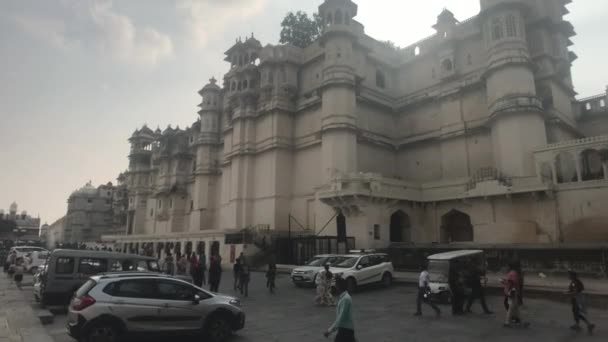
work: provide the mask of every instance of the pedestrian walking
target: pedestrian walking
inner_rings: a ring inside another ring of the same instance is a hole
[[[505,279],[501,280],[505,297],[504,301],[506,312],[504,327],[511,327],[515,324],[522,324],[519,309],[519,288],[520,290],[519,276],[517,272],[517,267],[515,263],[511,263],[509,266],[509,271]],[[530,323],[523,323],[523,327],[527,327]]]
[[[177,274],[180,275],[186,275],[188,270],[188,261],[185,254],[182,255],[178,253],[177,256]]]
[[[193,280],[194,285],[200,287],[202,286],[202,278],[201,271],[198,258],[197,257],[194,251],[191,255],[190,260],[190,274]]]
[[[266,275],[267,281],[266,286],[269,290],[272,295],[274,292],[275,286],[276,288],[275,282],[277,270],[276,265],[274,262],[270,262],[268,266],[268,271],[267,269]]]
[[[202,282],[202,285],[206,285],[206,277],[207,265],[206,260],[207,260],[204,250],[199,256],[199,262],[200,274]]]
[[[464,310],[463,310],[465,295],[464,285],[462,279],[462,275],[460,271],[456,265],[453,265],[450,270],[448,280],[450,288],[452,295],[452,315],[460,315],[464,314]]]
[[[21,287],[21,283],[23,279],[24,269],[25,271],[24,263],[24,259],[22,258],[17,258],[14,267],[14,274],[13,279],[18,287],[20,288]]]
[[[430,284],[430,277],[427,268],[426,264],[424,264],[420,273],[419,278],[417,298],[417,310],[415,316],[422,316],[422,302],[428,305],[435,311],[436,317],[439,317],[441,313],[440,309],[434,304],[432,303],[430,298],[431,292],[429,284]]]
[[[173,275],[175,274],[175,269],[174,260],[172,254],[169,252],[168,252],[165,258],[164,263],[164,269],[166,274]]]
[[[234,286],[234,291],[240,290],[240,282],[241,262],[241,258],[237,258],[233,266],[233,273],[234,281],[233,288]]]
[[[485,291],[484,287],[487,280],[484,273],[475,267],[472,267],[468,275],[467,283],[471,290],[471,293],[468,300],[466,308],[466,313],[472,313],[471,309],[472,305],[476,299],[479,299],[480,303],[485,314],[493,314],[488,308],[485,298]],[[482,278],[484,283],[482,286]]]
[[[209,275],[210,291],[213,292],[218,292],[221,279],[222,268],[221,267],[221,257],[218,255],[212,255],[210,259]]]
[[[336,320],[327,330],[323,335],[327,338],[336,331],[337,333],[333,342],[355,342],[355,333],[353,316],[352,311],[352,299],[347,290],[346,280],[337,277],[335,289],[336,294],[339,298],[336,311]]]
[[[330,264],[328,262],[325,266],[325,270],[324,281],[325,281],[324,288],[323,301],[325,305],[334,306],[335,304],[334,298],[332,294],[332,292],[334,277],[332,273],[329,269],[330,268]]]
[[[250,268],[248,264],[243,260],[241,262],[239,278],[240,289],[240,293],[246,297],[248,297],[248,287],[250,280]]]
[[[567,293],[571,297],[572,311],[575,323],[571,328],[572,330],[577,331],[581,331],[580,322],[581,320],[586,324],[588,333],[591,335],[594,331],[595,325],[589,322],[587,315],[586,305],[585,298],[583,293],[584,289],[584,285],[578,277],[577,273],[573,271],[569,271],[570,284]]]
[[[319,272],[316,277],[315,280],[316,289],[315,304],[320,305],[328,305],[326,292],[330,290],[327,287],[326,275],[329,271],[329,264],[324,265],[324,269]]]

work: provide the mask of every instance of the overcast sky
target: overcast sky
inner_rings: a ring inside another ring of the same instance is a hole
[[[196,120],[199,97],[197,92],[212,76],[221,79],[228,66],[223,60],[223,52],[239,37],[254,34],[264,43],[277,43],[282,19],[288,10],[315,11],[322,0],[0,0],[0,146],[2,153],[0,168],[0,208],[7,209],[12,201],[17,201],[20,207],[50,223],[64,215],[68,195],[91,179],[95,185],[115,180],[116,175],[127,168],[128,138],[135,128],[147,123],[152,128],[178,125],[183,128]],[[479,12],[479,0],[358,0],[359,12],[357,19],[365,25],[367,33],[379,39],[393,41],[403,47],[434,33],[431,28],[442,8],[447,6],[461,21]],[[569,6],[571,13],[568,18],[574,25],[578,35],[572,48],[579,56],[573,71],[576,89],[582,97],[603,92],[608,81],[606,33],[608,9],[604,1],[578,0]]]

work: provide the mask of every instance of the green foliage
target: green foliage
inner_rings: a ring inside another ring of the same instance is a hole
[[[281,23],[282,28],[280,36],[280,43],[285,44],[291,44],[298,47],[305,48],[311,44],[321,35],[323,27],[322,19],[316,12],[311,19],[305,12],[299,11],[295,13],[289,12]]]

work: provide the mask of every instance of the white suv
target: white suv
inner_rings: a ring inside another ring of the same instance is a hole
[[[169,276],[140,273],[116,273],[93,276],[76,291],[69,308],[67,328],[70,335],[80,341],[91,342],[99,341],[110,342],[117,342],[127,335],[152,335],[199,334],[203,335],[204,341],[215,342],[225,341],[233,332],[244,327],[245,315],[240,306],[240,301],[235,298],[210,293],[189,283]]]
[[[306,265],[298,267],[293,270],[291,274],[291,278],[293,282],[296,286],[309,285],[315,286],[316,278],[319,272],[324,269],[324,265],[328,264],[332,265],[337,262],[340,262],[343,258],[342,256],[331,254],[315,255]]]
[[[347,281],[348,291],[352,293],[355,292],[358,286],[376,283],[381,283],[387,287],[392,284],[394,269],[392,263],[389,259],[388,255],[383,253],[369,253],[364,252],[360,253],[352,253],[344,256],[344,261],[333,265],[330,269],[334,276],[343,278]]]

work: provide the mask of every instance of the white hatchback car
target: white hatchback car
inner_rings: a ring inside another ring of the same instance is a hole
[[[352,293],[356,291],[358,286],[376,283],[381,283],[387,287],[392,284],[394,269],[392,263],[387,254],[381,253],[376,253],[363,252],[359,253],[353,253],[342,256],[345,258],[341,262],[334,264],[330,269],[334,276],[344,278],[347,282],[348,291]]]

